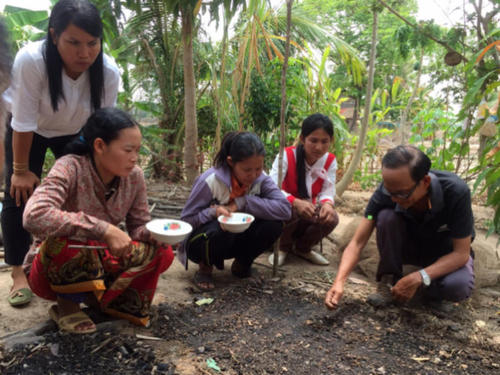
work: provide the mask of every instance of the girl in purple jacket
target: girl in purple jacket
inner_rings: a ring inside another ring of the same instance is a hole
[[[187,258],[197,264],[199,268],[194,277],[195,284],[202,290],[210,290],[215,286],[212,277],[213,266],[221,270],[224,268],[224,260],[234,258],[231,268],[232,274],[240,278],[251,277],[251,266],[255,258],[272,245],[281,235],[283,222],[291,218],[290,204],[270,177],[263,173],[265,150],[261,141],[255,134],[247,132],[230,132],[224,137],[221,149],[215,157],[214,166],[197,178],[180,218],[193,226],[193,231],[189,238],[184,241],[178,252],[179,259],[187,266]],[[217,220],[220,215],[230,216],[232,212],[245,212],[254,216],[255,220],[244,233],[231,233],[223,230]]]

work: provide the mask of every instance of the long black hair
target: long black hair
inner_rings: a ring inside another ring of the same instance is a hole
[[[112,107],[97,109],[88,119],[86,123],[81,130],[78,137],[66,146],[64,152],[66,154],[89,155],[93,156],[93,146],[95,139],[100,138],[107,144],[118,138],[121,130],[139,125],[129,114],[119,109]]]
[[[96,59],[89,69],[91,106],[93,110],[100,108],[101,104],[101,98],[104,94],[104,79],[103,56],[102,41],[103,27],[101,18],[99,12],[95,6],[87,0],[60,0],[53,8],[50,16],[47,34],[44,46],[43,54],[48,76],[49,89],[52,107],[55,113],[58,109],[58,102],[60,98],[65,99],[62,87],[62,77],[63,61],[54,42],[50,30],[52,28],[56,36],[61,35],[71,23],[89,34],[101,40],[101,49]]]
[[[221,148],[215,157],[214,162],[214,167],[220,167],[227,166],[227,157],[230,156],[233,162],[236,163],[247,159],[253,156],[265,156],[265,149],[263,144],[259,137],[256,134],[248,132],[238,132],[234,131],[226,134],[223,139]]]
[[[332,139],[334,135],[334,131],[333,124],[329,117],[320,113],[316,113],[309,116],[303,121],[301,129],[301,138],[305,140],[306,137],[317,129],[323,129],[330,137]],[[308,199],[309,195],[307,190],[305,174],[306,170],[305,166],[306,158],[304,147],[302,141],[296,148],[296,167],[298,191],[299,198],[304,199]]]

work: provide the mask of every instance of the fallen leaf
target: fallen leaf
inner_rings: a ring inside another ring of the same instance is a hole
[[[219,372],[221,371],[220,367],[219,367],[214,359],[210,357],[211,358],[207,358],[206,363],[207,363],[207,367],[216,371]]]
[[[197,300],[195,303],[199,306],[201,306],[206,304],[210,304],[215,300],[212,298],[204,298]]]

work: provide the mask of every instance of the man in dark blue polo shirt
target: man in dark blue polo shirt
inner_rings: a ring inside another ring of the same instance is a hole
[[[471,243],[474,237],[474,227],[470,191],[466,183],[453,173],[430,170],[431,163],[428,157],[415,146],[397,146],[387,152],[382,161],[382,173],[383,181],[370,199],[363,218],[350,242],[344,251],[335,281],[326,296],[325,303],[328,308],[335,309],[343,294],[345,281],[360,259],[360,253],[368,241],[372,232],[376,227],[377,237],[377,244],[380,254],[377,277],[381,291],[385,282],[391,285],[390,292],[394,301],[405,302],[411,299],[419,288],[424,288],[427,295],[436,300],[460,301],[470,297],[474,286],[473,260],[471,250]],[[422,268],[403,277],[402,268],[403,264],[411,264]]]

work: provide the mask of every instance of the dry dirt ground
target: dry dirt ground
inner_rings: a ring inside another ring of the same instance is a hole
[[[418,301],[408,305],[376,309],[365,303],[366,296],[376,290],[373,281],[355,272],[348,282],[343,302],[338,310],[330,312],[323,305],[323,298],[335,275],[338,258],[336,244],[325,239],[323,250],[332,263],[327,267],[313,266],[292,255],[275,279],[267,263],[268,252],[258,258],[255,267],[260,277],[242,281],[234,279],[229,272],[230,262],[226,263],[226,269],[216,273],[217,288],[213,292],[199,293],[191,283],[194,265],[186,272],[176,259],[170,269],[161,276],[153,308],[153,320],[150,328],[139,328],[118,322],[100,322],[97,334],[74,336],[58,333],[54,324],[48,320],[49,303],[36,297],[26,308],[14,309],[5,302],[10,285],[9,270],[0,273],[0,374],[90,374],[111,373],[134,374],[309,374],[500,374],[500,285],[476,290],[472,298],[446,312],[434,309]],[[151,193],[154,216],[176,216],[186,191],[179,188],[162,195],[163,187],[151,186]],[[338,231],[365,205],[365,197],[344,208]]]

